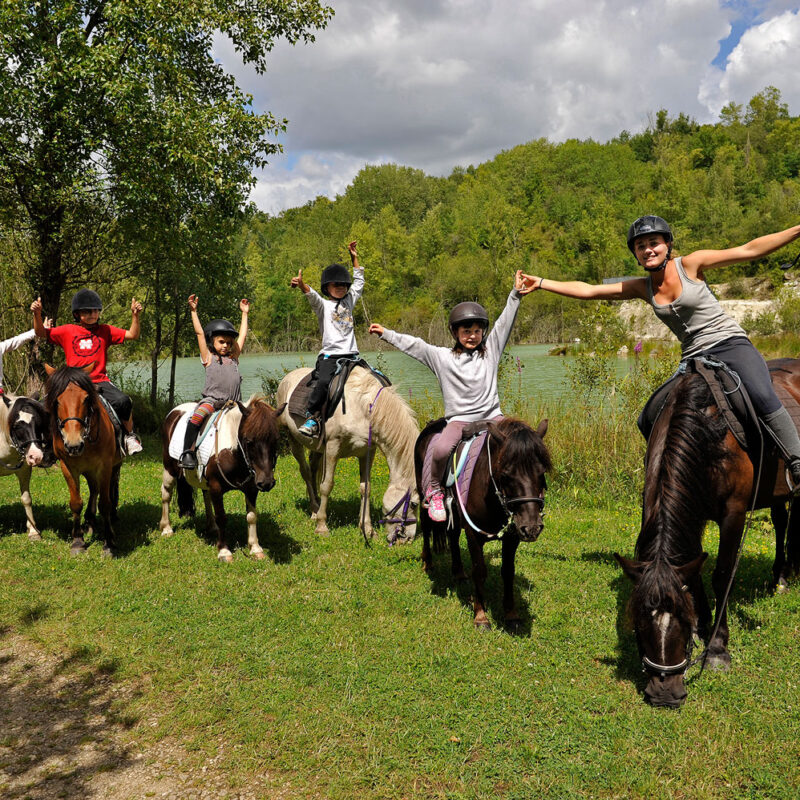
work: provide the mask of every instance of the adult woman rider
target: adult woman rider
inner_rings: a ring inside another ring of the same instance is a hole
[[[649,215],[638,218],[629,228],[627,240],[629,249],[648,274],[644,277],[603,285],[594,285],[578,281],[560,281],[529,275],[523,276],[534,288],[577,299],[642,299],[650,304],[659,319],[667,325],[681,343],[682,359],[703,355],[717,359],[738,373],[749,394],[756,412],[775,440],[785,459],[795,491],[800,487],[800,439],[790,416],[775,394],[764,359],[750,341],[741,326],[725,313],[705,282],[705,274],[707,270],[764,257],[800,237],[800,225],[760,237],[740,246],[721,250],[699,250],[682,257],[672,257],[673,234],[669,226],[661,217]]]

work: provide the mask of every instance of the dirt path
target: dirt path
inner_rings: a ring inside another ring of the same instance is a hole
[[[50,657],[26,639],[9,630],[0,630],[0,796],[6,800],[47,800],[51,798],[121,800],[145,798],[166,798],[170,800],[254,800],[291,797],[288,787],[276,789],[274,777],[265,775],[245,790],[231,788],[221,764],[221,754],[196,768],[197,758],[190,758],[179,743],[162,740],[155,747],[142,748],[137,745],[136,728],[119,715],[134,690],[114,682],[111,677],[77,659]],[[137,722],[137,727],[156,723],[145,720]]]

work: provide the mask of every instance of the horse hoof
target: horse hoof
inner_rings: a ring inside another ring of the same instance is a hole
[[[164,537],[168,537],[173,535],[174,534],[174,530],[170,527],[166,528],[161,531],[161,536]]]
[[[510,634],[516,634],[520,632],[522,626],[520,618],[507,618],[504,623],[506,628]]]
[[[70,549],[70,556],[80,556],[86,553],[86,544],[82,542],[78,544],[73,544]]]
[[[42,541],[42,536],[38,531],[28,532],[28,542],[37,542]]]
[[[104,546],[102,552],[102,558],[113,559],[116,554],[114,550],[108,546]]]
[[[488,620],[480,620],[482,621],[474,620],[474,626],[478,631],[485,632],[490,631],[492,626]]]
[[[225,550],[218,553],[218,560],[223,563],[232,563],[234,559],[233,554],[229,551]]]
[[[775,592],[779,594],[786,593],[788,590],[788,583],[785,578],[780,578],[777,583],[775,588]]]
[[[726,653],[709,655],[706,660],[705,667],[711,671],[724,672],[729,671],[730,667],[731,659],[730,655]]]
[[[328,527],[324,526],[325,527],[318,527],[315,529],[315,533],[320,536],[324,537],[328,537],[330,534]]]
[[[265,555],[263,551],[264,550],[260,550],[255,552],[251,551],[251,557],[256,560],[263,560],[265,559]]]

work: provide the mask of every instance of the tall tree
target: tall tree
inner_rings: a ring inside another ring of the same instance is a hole
[[[30,237],[32,257],[25,275],[32,292],[41,294],[47,315],[56,315],[62,292],[120,249],[116,237],[131,235],[136,226],[119,226],[119,219],[154,218],[153,209],[168,193],[181,192],[173,204],[181,213],[165,215],[171,225],[186,223],[193,205],[212,205],[221,213],[235,213],[244,202],[253,174],[278,147],[271,139],[285,124],[268,113],[254,113],[250,99],[212,55],[214,36],[228,36],[244,62],[264,72],[268,54],[279,37],[292,42],[313,40],[312,30],[325,27],[333,12],[317,0],[192,0],[176,3],[148,0],[5,0],[0,7],[0,204],[5,216],[17,216],[23,236]]]

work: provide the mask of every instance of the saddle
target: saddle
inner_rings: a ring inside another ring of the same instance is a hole
[[[219,444],[224,448],[230,444],[227,442],[217,444],[217,438],[218,432],[223,416],[230,410],[236,407],[235,402],[224,406],[209,416],[205,421],[198,435],[195,446],[195,450],[198,462],[197,474],[199,479],[202,480],[210,457],[219,449]],[[171,436],[168,447],[169,456],[177,460],[182,456],[186,430],[194,404],[186,404],[186,408],[179,406],[184,412],[177,422]]]
[[[758,419],[746,390],[737,373],[721,362],[702,356],[682,361],[676,373],[656,390],[649,399],[637,420],[637,426],[647,440],[668,398],[680,379],[687,373],[695,373],[704,379],[710,390],[720,414],[741,447],[751,453],[756,452],[761,444]],[[800,419],[800,406],[796,410]],[[797,402],[792,399],[792,403],[797,407]]]
[[[463,427],[461,438],[449,456],[444,476],[440,476],[440,483],[445,492],[449,520],[452,521],[452,504],[457,493],[463,501],[468,495],[476,462],[488,435],[489,420],[478,420]],[[430,435],[421,466],[420,496],[423,495],[424,487],[430,484],[432,475],[432,461],[434,445],[446,425],[446,420],[442,418],[428,423],[421,433],[420,438]]]
[[[321,418],[322,426],[332,416],[341,401],[342,407],[342,412],[346,414],[346,408],[344,392],[347,379],[355,367],[360,367],[369,371],[385,386],[391,385],[391,381],[381,372],[373,367],[363,358],[348,358],[344,357],[337,359],[337,369],[329,386],[328,395],[321,412]],[[308,402],[308,397],[316,381],[313,370],[308,379],[299,381],[288,400],[288,412],[293,416],[305,419]]]

